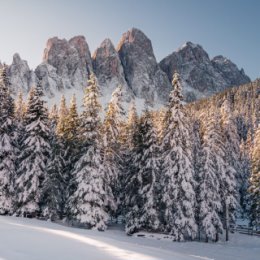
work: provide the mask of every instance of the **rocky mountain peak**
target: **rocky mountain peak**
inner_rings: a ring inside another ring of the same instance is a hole
[[[17,64],[25,62],[27,65],[27,62],[26,61],[22,61],[22,60],[19,54],[17,53],[16,52],[13,56],[13,62],[11,63],[16,64]],[[28,64],[27,66],[29,67]]]
[[[211,60],[210,59],[208,54],[200,45],[189,42],[187,42],[180,48],[169,55],[160,62],[160,67],[168,76],[170,81],[172,78],[172,73],[175,69],[179,72],[183,80],[184,90],[184,96],[187,101],[192,101],[199,98],[208,96],[214,93],[224,90],[225,88],[246,83],[251,80],[239,70],[236,65],[226,58],[222,56],[217,56]]]
[[[16,52],[13,56],[13,60],[11,65],[8,68],[7,72],[11,86],[11,92],[15,94],[16,94],[20,91],[25,92],[25,93],[29,91],[31,87],[35,85],[37,81],[34,73],[29,67],[27,61],[21,59],[20,55]]]
[[[152,103],[157,102],[161,102],[166,100],[170,90],[171,86],[169,81],[165,73],[161,71],[159,67],[155,58],[151,42],[149,38],[141,31],[135,28],[133,28],[122,35],[122,36],[117,48],[121,62],[123,66],[126,80],[129,86],[133,91],[134,94],[139,98],[143,98],[148,100]]]
[[[46,46],[45,50],[44,48],[43,60],[44,62],[48,62],[53,60],[53,55],[54,57],[57,52],[63,52],[66,50],[67,40],[63,39],[59,39],[58,37],[55,37],[48,39]]]
[[[92,58],[94,61],[96,60],[98,56],[101,57],[108,57],[112,55],[116,55],[117,52],[111,40],[107,38],[107,39],[104,40],[96,50],[93,55]]]
[[[209,62],[210,60],[209,56],[205,50],[203,49],[201,45],[190,42],[186,42],[182,47],[177,50],[178,54],[179,53],[185,63],[186,62],[193,61],[193,60],[201,62]]]
[[[74,88],[81,89],[86,86],[87,82],[88,76],[93,69],[92,66],[91,56],[88,45],[84,36],[76,36],[69,40],[64,39],[60,39],[56,37],[50,38],[47,42],[43,57],[43,64],[39,65],[36,69],[36,74],[41,80],[45,86],[45,89],[51,93],[51,89],[55,90],[70,89]]]
[[[177,50],[173,52],[165,58],[158,64],[155,57],[151,41],[141,30],[133,28],[123,34],[116,50],[110,39],[105,39],[96,50],[91,58],[89,47],[84,36],[76,36],[68,40],[56,37],[50,38],[47,42],[43,57],[43,61],[33,72],[29,67],[26,61],[21,59],[18,53],[14,55],[12,63],[7,70],[11,85],[11,90],[15,95],[20,90],[27,93],[33,85],[40,81],[46,95],[50,98],[55,97],[55,101],[63,93],[68,96],[74,93],[78,93],[81,97],[83,88],[85,88],[90,73],[94,71],[99,83],[102,95],[102,103],[105,105],[110,100],[112,91],[119,85],[121,85],[127,102],[132,98],[143,99],[139,101],[140,106],[145,98],[151,104],[157,105],[167,103],[169,93],[172,88],[171,83],[173,72],[177,70],[183,81],[183,88],[185,100],[190,101],[213,94],[231,86],[239,85],[250,82],[250,78],[230,60],[220,55],[215,57],[211,60],[206,52],[201,45],[190,42],[187,42]]]
[[[213,67],[221,74],[224,79],[225,77],[228,86],[241,85],[250,82],[250,78],[246,75],[243,69],[241,69],[239,70],[238,68],[232,61],[225,57],[221,55],[218,55],[211,60]]]
[[[125,100],[129,100],[133,97],[133,93],[129,88],[126,82],[123,68],[118,54],[113,44],[110,39],[105,39],[93,54],[92,59],[94,72],[98,80],[99,85],[101,89],[103,96],[107,95],[111,95],[114,89],[119,85],[121,85],[124,93]]]
[[[119,43],[117,47],[118,52],[119,51],[123,48],[131,48],[132,46],[136,46],[134,47],[137,48],[143,49],[143,52],[145,52],[149,55],[153,54],[152,55],[154,56],[151,40],[140,30],[135,28],[133,28],[123,34]]]

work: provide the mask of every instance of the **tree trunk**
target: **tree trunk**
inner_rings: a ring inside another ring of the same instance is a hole
[[[220,234],[216,233],[216,237],[215,242],[218,242],[219,240],[219,235]]]
[[[225,220],[226,224],[225,222],[226,230],[226,241],[229,241],[229,211],[228,204],[229,203],[225,202]]]

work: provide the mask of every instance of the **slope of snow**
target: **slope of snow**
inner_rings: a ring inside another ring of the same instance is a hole
[[[152,236],[150,240],[146,233],[146,238],[135,236],[130,237],[125,235],[123,231],[117,228],[102,232],[65,227],[53,223],[30,219],[26,219],[11,217],[4,217],[0,216],[0,260],[25,260],[38,259],[36,260],[57,259],[75,259],[79,260],[84,259],[99,260],[103,259],[110,260],[122,259],[120,260],[194,260],[198,259],[211,260],[235,260],[239,259],[248,260],[254,260],[259,259],[260,251],[260,238],[237,234],[231,236],[231,240],[229,243],[221,242],[216,244],[208,243],[189,242],[181,243],[174,243],[158,235]]]

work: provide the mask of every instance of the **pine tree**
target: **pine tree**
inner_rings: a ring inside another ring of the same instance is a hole
[[[5,65],[0,72],[0,214],[11,214],[13,211],[13,205],[14,187],[13,182],[16,172],[15,158],[16,149],[15,136],[16,138],[14,119],[14,102],[10,94],[9,89],[8,79],[6,73],[6,69]]]
[[[14,114],[15,112],[15,117],[20,123],[24,118],[24,116],[26,112],[26,105],[24,101],[22,92],[19,92],[17,99],[15,103],[15,107]]]
[[[63,164],[63,178],[65,183],[64,200],[65,202],[69,200],[70,197],[73,193],[75,186],[73,180],[74,176],[73,175],[74,168],[76,163],[80,156],[79,153],[81,147],[79,142],[80,126],[80,119],[77,110],[76,98],[74,94],[71,99],[69,109],[67,110],[65,101],[64,97],[62,97],[59,114],[60,114],[57,126],[58,142],[60,153],[59,157],[63,158],[62,166]],[[64,206],[65,215],[69,214],[70,208],[69,210],[67,202]]]
[[[56,134],[56,129],[58,121],[58,110],[55,104],[51,110],[49,114],[50,126],[50,143],[51,147],[50,158],[47,165],[47,174],[44,180],[43,184],[43,188],[41,200],[43,205],[42,209],[42,213],[43,217],[52,220],[52,221],[60,219],[64,216],[64,211],[66,200],[66,192],[67,184],[65,181],[65,176],[64,172],[65,166],[65,162],[63,157],[64,153],[64,147],[60,140]]]
[[[194,189],[195,188],[194,171],[192,163],[191,152],[192,147],[190,138],[189,125],[187,121],[186,114],[182,101],[181,85],[178,73],[174,73],[173,80],[173,90],[170,95],[170,100],[167,109],[164,122],[164,136],[161,149],[163,153],[162,174],[162,203],[164,206],[164,219],[165,231],[169,232],[173,235],[175,240],[181,241],[185,239],[185,237],[194,238],[197,231],[197,226],[195,220],[195,207],[196,201]]]
[[[43,188],[41,200],[43,205],[42,208],[42,216],[53,221],[55,220],[62,219],[64,215],[64,210],[67,197],[66,188],[66,183],[64,174],[63,170],[65,167],[65,162],[62,156],[61,148],[57,139],[55,136],[52,136],[51,141],[51,145],[52,149],[51,152],[50,159],[47,165],[47,174],[44,180],[43,184]]]
[[[123,141],[122,132],[125,124],[124,121],[125,111],[122,104],[122,89],[119,85],[112,94],[112,98],[108,105],[108,107],[105,118],[103,126],[103,134],[104,156],[103,161],[106,166],[107,172],[107,178],[112,188],[114,196],[117,197],[118,205],[120,202],[120,184],[119,179],[121,174],[123,170],[123,162],[124,152],[121,148],[123,145]]]
[[[243,141],[242,139],[242,143],[240,146],[240,151],[241,149],[240,155],[240,159],[239,157],[241,168],[241,172],[243,177],[243,181],[241,184],[239,192],[240,192],[240,197],[241,217],[243,219],[249,219],[250,203],[250,192],[248,192],[249,186],[249,180],[252,166],[251,165],[251,152],[252,146],[251,142]]]
[[[111,210],[115,210],[115,203],[111,188],[106,178],[107,175],[105,167],[102,159],[100,129],[101,124],[99,114],[101,107],[98,100],[99,92],[95,76],[92,73],[88,82],[88,86],[85,91],[84,102],[84,110],[81,116],[81,122],[80,131],[82,144],[84,144],[81,157],[77,162],[73,174],[75,177],[74,181],[76,188],[69,201],[70,211],[70,216],[71,220],[90,228],[101,230],[106,229],[109,216],[108,213]]]
[[[219,146],[219,143],[222,142],[220,134],[220,127],[219,127],[215,116],[212,113],[206,121],[203,138],[202,163],[200,166],[198,177],[199,177],[198,193],[199,219],[199,231],[206,235],[206,242],[209,239],[215,240],[219,233],[223,233],[223,227],[222,222],[220,216],[220,212],[222,211],[222,207],[220,191],[220,183],[221,179],[219,175],[219,170],[222,169],[223,171],[224,163],[222,159],[223,152]]]
[[[56,130],[57,125],[59,116],[59,112],[56,104],[54,104],[51,108],[50,112],[49,110],[49,114],[48,116],[51,122],[51,127],[52,125],[53,130]]]
[[[44,102],[42,99],[43,94],[40,84],[36,88],[32,88],[29,94],[27,106],[24,123],[25,132],[21,144],[21,152],[18,159],[19,160],[18,175],[16,182],[17,195],[16,202],[16,214],[26,216],[36,216],[41,213],[41,209],[42,203],[41,199],[43,187],[43,184],[47,174],[46,168],[50,154],[50,147],[49,138],[50,134],[47,109],[44,106]]]
[[[22,92],[20,92],[15,102],[14,117],[15,115],[15,123],[17,128],[16,133],[16,137],[15,137],[18,148],[19,147],[21,146],[21,142],[23,138],[25,129],[24,128],[24,122],[26,111],[26,104],[23,98],[23,96]]]
[[[160,167],[159,154],[159,148],[157,144],[157,138],[152,115],[148,108],[147,104],[143,115],[140,120],[139,126],[137,127],[140,140],[136,147],[132,163],[136,164],[136,167],[132,167],[137,171],[131,173],[127,186],[128,188],[127,201],[127,209],[128,211],[126,217],[126,232],[130,234],[142,229],[150,231],[154,231],[158,230],[160,222],[159,221],[158,203],[157,199],[158,195],[158,183]],[[137,210],[133,211],[134,206]]]
[[[253,144],[252,155],[252,170],[251,175],[249,181],[250,185],[249,188],[251,204],[250,213],[250,222],[251,226],[258,230],[260,229],[260,158],[260,124],[255,132],[255,136]]]
[[[127,138],[126,137],[127,146],[130,150],[135,147],[136,143],[136,141],[135,139],[138,135],[136,129],[138,125],[139,120],[136,107],[135,100],[132,100],[132,101],[129,108],[127,124],[126,128],[126,132]]]
[[[56,130],[57,135],[61,138],[66,138],[65,135],[66,133],[65,128],[66,130],[66,125],[68,113],[68,109],[66,105],[66,100],[64,95],[62,95],[58,112],[58,120]]]
[[[237,183],[241,178],[241,167],[239,159],[240,155],[239,138],[233,117],[231,111],[230,104],[226,98],[222,105],[222,121],[224,149],[225,153],[224,155],[225,165],[225,173],[223,176],[222,187],[224,210],[225,208],[225,222],[226,236],[226,240],[228,240],[228,232],[230,224],[235,222],[235,211],[238,205],[237,199],[238,195],[237,190]]]
[[[76,100],[75,94],[74,94],[71,99],[68,115],[66,118],[65,127],[64,131],[66,140],[70,142],[70,143],[75,142],[73,143],[77,142],[78,137],[79,123],[79,116],[78,116]]]

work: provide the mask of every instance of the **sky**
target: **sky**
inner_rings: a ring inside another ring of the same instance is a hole
[[[239,68],[243,67],[246,73],[253,80],[260,76],[260,0],[254,0],[91,0],[0,0],[0,60],[10,65],[14,53],[19,53],[22,58],[28,61],[29,67],[34,68],[41,63],[44,49],[48,39],[55,36],[68,39],[78,35],[84,35],[89,45],[92,54],[105,38],[110,38],[116,47],[122,34],[133,27],[140,29],[151,39],[156,57],[158,62],[188,41],[202,45],[211,58],[220,54],[232,60]]]

